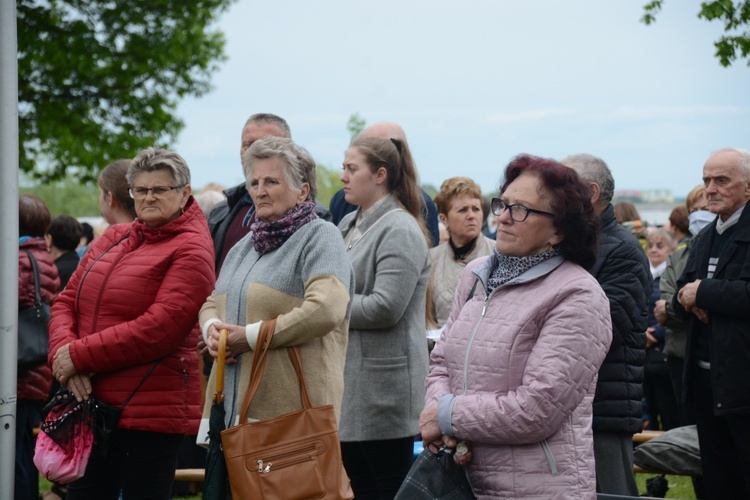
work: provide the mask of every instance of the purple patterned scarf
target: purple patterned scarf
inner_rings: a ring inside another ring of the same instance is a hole
[[[318,218],[314,211],[315,204],[311,201],[305,201],[289,210],[282,218],[274,222],[264,222],[256,217],[255,222],[251,224],[250,228],[253,233],[251,237],[251,241],[256,252],[262,255],[278,248],[302,226],[311,221]]]

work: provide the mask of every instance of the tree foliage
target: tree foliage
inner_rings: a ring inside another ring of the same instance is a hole
[[[83,181],[93,181],[100,169],[116,159],[132,157],[142,148],[153,145],[168,147],[185,124],[174,114],[179,100],[187,96],[199,96],[210,90],[209,77],[224,58],[224,34],[212,29],[212,24],[233,0],[132,0],[125,2],[110,0],[17,0],[20,168],[38,179],[49,181],[71,174]]]
[[[360,134],[365,129],[366,125],[366,120],[360,116],[358,112],[351,115],[347,123],[347,129],[352,139]]]
[[[342,188],[342,182],[340,181],[341,169],[336,169],[328,168],[321,164],[317,164],[316,174],[317,180],[317,201],[328,208],[331,198],[338,190]]]
[[[101,210],[99,202],[99,187],[89,184],[82,184],[69,178],[48,184],[35,183],[19,188],[19,194],[33,193],[44,200],[53,217],[64,214],[74,217],[93,217],[101,215]]]
[[[698,17],[710,21],[718,20],[723,22],[725,34],[714,43],[716,50],[715,56],[719,59],[721,65],[728,68],[738,57],[742,59],[747,58],[750,67],[750,23],[750,0],[737,1],[727,0],[717,0],[708,2],[702,2]],[[644,5],[644,14],[641,21],[648,25],[655,22],[657,14],[661,9],[665,0],[654,0]]]

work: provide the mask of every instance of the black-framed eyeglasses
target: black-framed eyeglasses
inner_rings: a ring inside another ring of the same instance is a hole
[[[164,195],[171,190],[176,190],[180,189],[184,187],[184,185],[178,185],[174,186],[155,186],[151,188],[141,187],[129,187],[129,193],[132,199],[145,199],[148,195],[149,191],[157,198]]]
[[[493,198],[491,204],[491,209],[493,214],[498,217],[502,215],[508,209],[510,212],[511,219],[517,222],[524,222],[530,213],[541,215],[545,215],[550,217],[554,217],[554,214],[547,212],[530,208],[520,204],[508,204],[499,198]]]

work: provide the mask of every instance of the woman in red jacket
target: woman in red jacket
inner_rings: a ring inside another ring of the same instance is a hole
[[[198,311],[214,286],[213,249],[205,218],[191,195],[190,172],[183,158],[172,152],[150,148],[138,154],[128,168],[127,179],[138,217],[132,224],[116,224],[94,242],[52,309],[50,328],[50,358],[54,376],[81,401],[93,393],[103,402],[120,407],[133,394],[123,411],[106,457],[90,460],[84,477],[68,486],[68,499],[117,499],[122,491],[124,498],[170,498],[177,457],[183,434],[196,434],[200,415],[200,397],[198,365],[196,352]]]
[[[49,210],[43,200],[34,195],[28,194],[19,197],[19,273],[18,296],[19,310],[33,306],[35,301],[35,290],[32,266],[26,250],[34,256],[38,267],[40,292],[44,303],[50,304],[59,290],[60,284],[57,269],[47,249],[44,235],[50,223],[51,218]],[[52,383],[51,369],[47,365],[19,367],[17,388],[16,454],[15,477],[15,491],[14,495],[16,499],[38,499],[39,474],[33,461],[35,438],[33,430],[40,422],[41,407],[48,398]],[[24,331],[19,327],[19,336],[24,335]]]

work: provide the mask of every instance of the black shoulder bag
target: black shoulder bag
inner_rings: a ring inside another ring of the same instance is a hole
[[[37,262],[32,253],[27,250],[22,250],[28,255],[32,268],[35,293],[35,301],[33,306],[18,310],[18,368],[23,370],[46,364],[48,356],[49,338],[48,326],[50,319],[50,306],[42,301],[40,286],[40,280]]]

